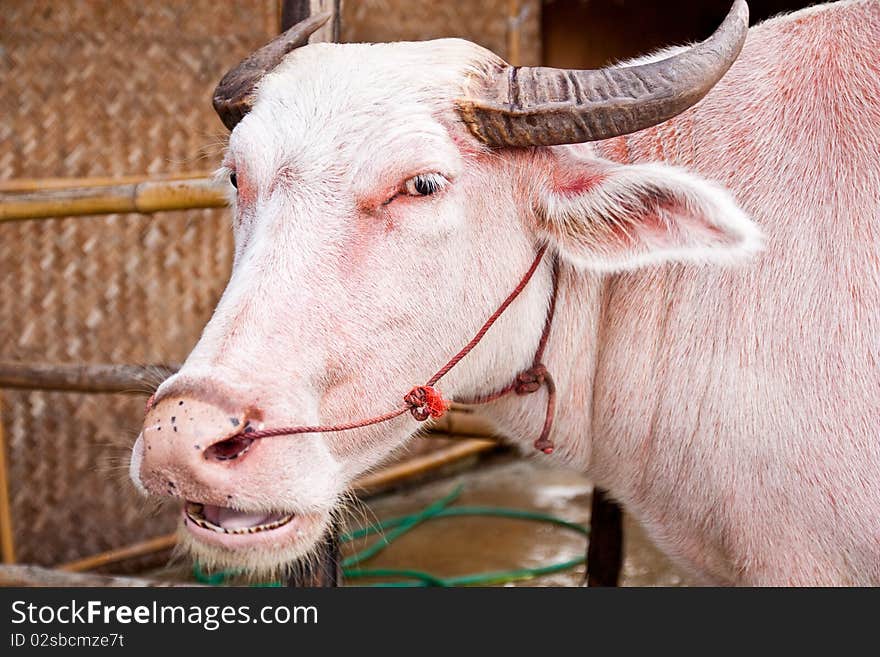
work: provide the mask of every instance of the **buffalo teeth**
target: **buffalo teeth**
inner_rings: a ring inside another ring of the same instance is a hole
[[[187,503],[186,515],[189,520],[201,528],[224,534],[235,535],[239,535],[252,534],[275,529],[285,525],[293,519],[294,514],[290,514],[272,522],[245,528],[233,529],[228,529],[210,522],[201,515],[203,509],[203,505],[192,503]]]

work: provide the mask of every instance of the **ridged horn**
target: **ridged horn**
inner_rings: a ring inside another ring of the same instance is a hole
[[[729,13],[718,29],[705,41],[683,52],[659,61],[627,67],[608,67],[596,70],[573,70],[542,67],[501,67],[484,81],[471,98],[460,99],[457,104],[460,117],[479,140],[493,146],[541,146],[595,141],[635,132],[661,123],[681,113],[700,101],[723,76],[737,58],[745,42],[748,29],[748,7],[745,0],[735,0]]]
[[[225,74],[215,89],[213,96],[213,107],[226,127],[231,131],[252,107],[253,93],[260,79],[279,64],[287,54],[307,43],[310,36],[331,18],[332,12],[322,12],[297,23],[264,46],[247,57]]]

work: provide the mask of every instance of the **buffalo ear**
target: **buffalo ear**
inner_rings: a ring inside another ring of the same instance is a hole
[[[555,149],[549,159],[551,169],[537,191],[536,212],[539,230],[567,261],[581,268],[603,271],[625,270],[668,261],[723,263],[735,262],[760,251],[763,245],[763,233],[737,204],[727,190],[680,168],[657,163],[628,165],[578,156],[568,149]]]

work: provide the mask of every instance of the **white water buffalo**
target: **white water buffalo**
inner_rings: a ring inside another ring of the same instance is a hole
[[[558,262],[558,301],[543,357],[557,388],[552,454],[535,456],[579,467],[621,502],[669,556],[706,582],[740,584],[880,584],[880,57],[880,1],[856,0],[815,7],[747,29],[746,4],[741,0],[709,41],[601,72],[514,68],[472,43],[452,39],[419,43],[302,45],[318,19],[301,24],[226,76],[214,103],[232,133],[223,169],[235,188],[235,258],[230,283],[183,369],[158,389],[131,459],[133,478],[147,492],[188,500],[180,531],[197,555],[208,562],[270,571],[311,550],[352,479],[378,464],[422,427],[407,412],[374,425],[334,432],[266,430],[354,422],[389,412],[463,347],[523,277],[543,244],[548,250],[529,283],[475,348],[435,386],[445,399],[469,399],[502,389],[534,362],[553,291],[553,262]],[[508,395],[483,407],[505,436],[529,449],[545,418],[547,394]]]

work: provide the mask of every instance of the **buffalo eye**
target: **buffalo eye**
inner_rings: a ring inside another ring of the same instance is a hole
[[[229,179],[233,187],[237,189],[238,185],[237,184],[237,177],[236,173],[232,172],[234,173],[230,173]]]
[[[448,180],[439,173],[428,173],[417,175],[407,180],[404,185],[406,193],[411,196],[428,196],[442,190],[448,184]]]

